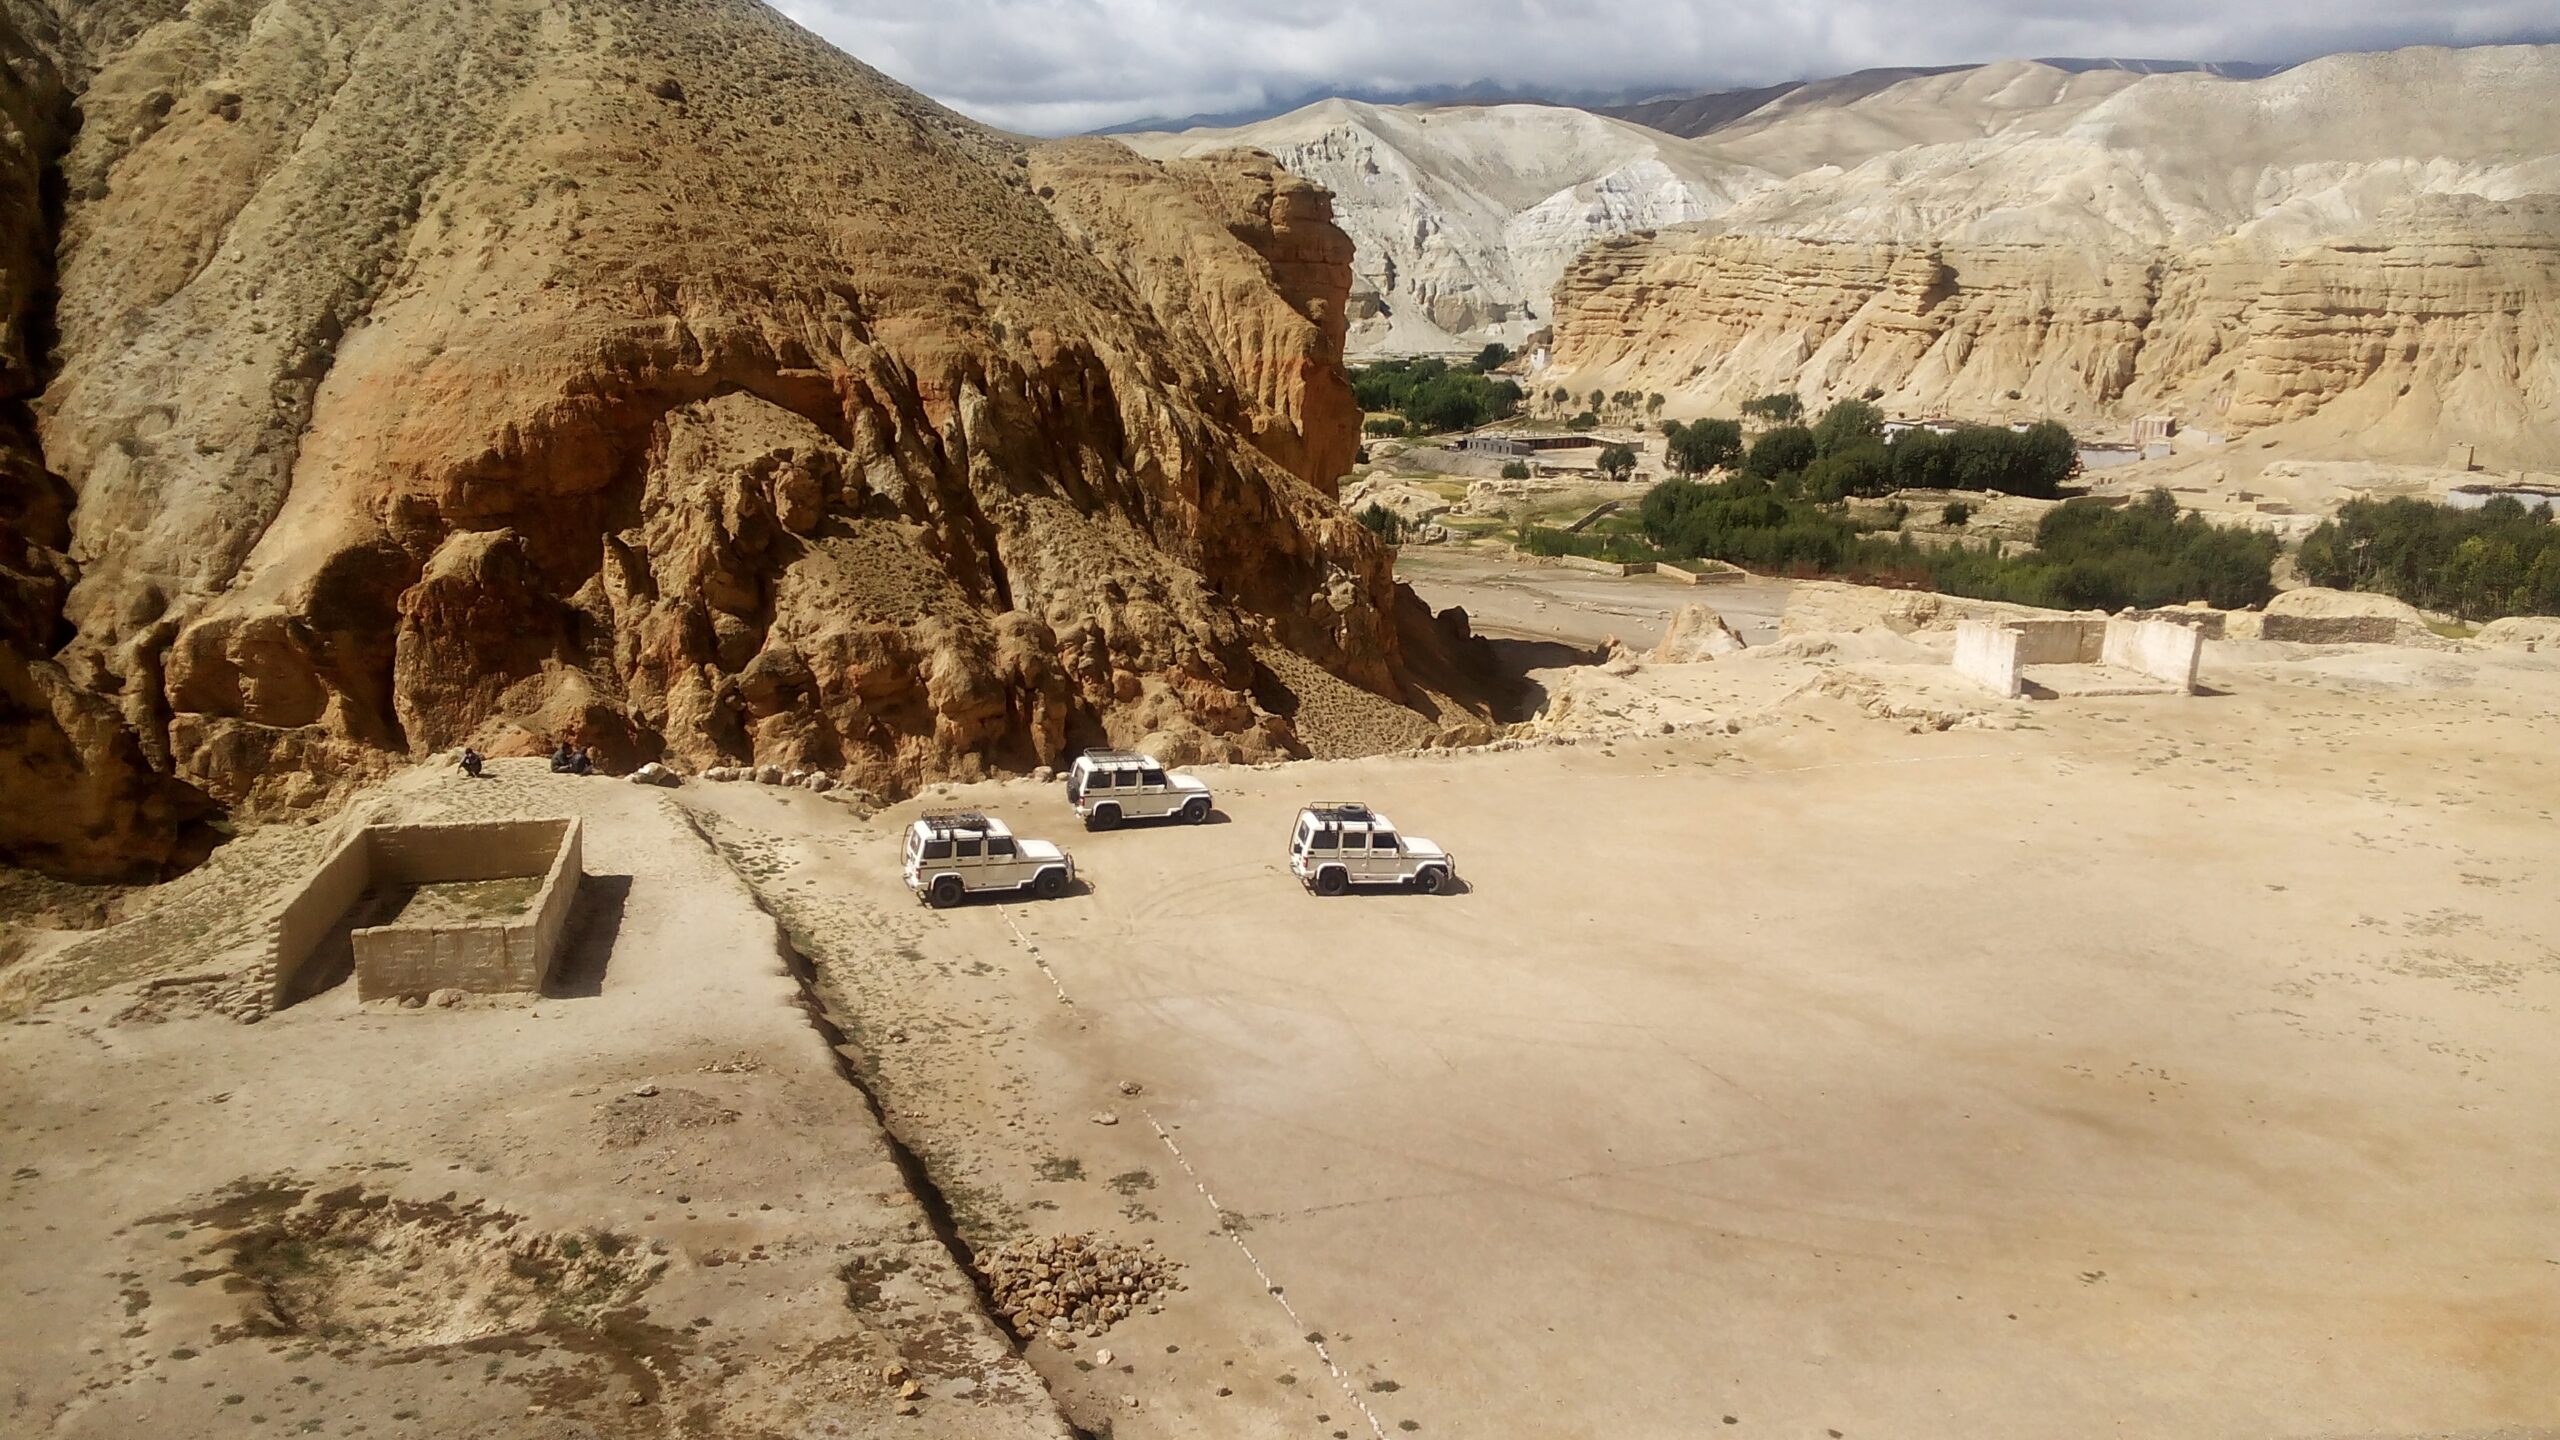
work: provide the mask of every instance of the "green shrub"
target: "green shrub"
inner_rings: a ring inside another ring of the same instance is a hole
[[[1379,502],[1373,501],[1356,514],[1357,521],[1389,545],[1401,544],[1404,536],[1405,526],[1402,517]]]
[[[1379,416],[1367,419],[1364,424],[1364,433],[1371,436],[1400,437],[1406,434],[1407,426],[1401,418],[1392,416]]]
[[[1739,407],[1742,415],[1773,424],[1788,424],[1799,420],[1805,411],[1801,398],[1790,392],[1767,394],[1745,402]]]
[[[1744,463],[1745,472],[1763,479],[1800,475],[1816,458],[1816,443],[1812,432],[1803,426],[1788,424],[1777,426],[1765,432],[1753,443]]]
[[[1586,410],[1574,416],[1566,422],[1566,428],[1571,431],[1586,432],[1597,428],[1600,422],[1596,413]]]
[[[1942,509],[1940,518],[1943,525],[1958,527],[1967,525],[1973,513],[1973,507],[1965,501],[1953,501],[1947,503]]]
[[[2517,615],[2560,615],[2560,527],[2548,510],[2530,509],[2512,497],[2501,496],[2477,510],[2459,510],[2421,500],[2351,501],[2304,539],[2297,563],[2305,579],[2320,586],[2387,593],[2419,606],[2449,612],[2475,622]]]
[[[1479,374],[1490,372],[1509,362],[1514,354],[1508,346],[1499,342],[1488,343],[1471,361],[1471,368]]]
[[[1531,477],[1531,468],[1525,461],[1511,460],[1503,464],[1500,472],[1501,478],[1509,480],[1524,480]]]
[[[1382,361],[1350,372],[1355,397],[1366,411],[1396,411],[1410,433],[1428,434],[1473,428],[1516,415],[1524,393],[1510,379],[1492,380],[1471,370],[1453,369],[1437,358]]]
[[[1603,447],[1597,460],[1597,468],[1605,475],[1614,480],[1623,480],[1632,474],[1638,463],[1639,457],[1634,447],[1622,444]]]

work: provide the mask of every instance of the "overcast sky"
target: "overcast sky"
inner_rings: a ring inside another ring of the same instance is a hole
[[[2560,0],[1879,0],[1149,0],[776,0],[783,11],[868,63],[978,119],[1031,134],[1073,133],[1138,119],[1243,110],[1313,92],[1398,90],[1486,81],[1551,91],[1708,89],[1816,77],[1873,66],[1956,63],[2027,55],[2286,61],[2339,50],[2560,38]]]

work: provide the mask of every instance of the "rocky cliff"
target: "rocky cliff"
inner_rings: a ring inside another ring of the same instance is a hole
[[[1893,411],[1984,419],[2064,416],[2104,431],[2130,415],[2164,411],[2194,427],[2376,457],[2433,460],[2452,439],[2476,444],[2484,464],[2545,466],[2560,452],[2560,182],[2560,46],[2333,57],[2254,83],[2199,76],[2068,75],[2025,63],[1906,82],[1836,111],[1773,111],[1717,133],[1734,157],[1794,175],[1704,224],[1602,241],[1558,282],[1555,365],[1541,383],[1670,394],[1675,413],[1722,409],[1752,395],[1791,388],[1813,402],[1871,392]]]
[[[1715,157],[1687,140],[1583,111],[1543,105],[1394,107],[1331,99],[1259,124],[1232,129],[1126,136],[1142,152],[1167,157],[1206,155],[1241,145],[1263,150],[1335,195],[1343,227],[1357,243],[1351,342],[1357,352],[1449,348],[1499,338],[1515,342],[1550,318],[1549,293],[1567,262],[1595,238],[1711,217],[1773,178]]]
[[[1150,740],[1176,756],[1258,758],[1304,747],[1291,716],[1309,686],[1361,686],[1423,730],[1458,721],[1406,673],[1387,556],[1329,498],[1358,421],[1340,372],[1348,253],[1320,192],[1249,156],[1156,167],[1111,146],[1030,147],[945,113],[747,0],[272,0],[223,6],[0,0],[6,111],[0,246],[10,343],[0,349],[0,445],[7,453],[0,849],[69,872],[105,874],[183,860],[185,821],[216,808],[266,815],[468,739],[502,753],[574,734],[618,761],[763,762],[834,770],[879,790],[1055,760],[1072,744]]]

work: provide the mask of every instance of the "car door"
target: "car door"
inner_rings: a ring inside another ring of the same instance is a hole
[[[984,838],[975,836],[955,840],[953,863],[961,875],[965,886],[973,892],[989,884],[985,871]]]
[[[1404,860],[1399,839],[1392,831],[1375,831],[1370,836],[1368,872],[1374,879],[1404,879]]]
[[[1170,813],[1172,806],[1166,774],[1161,768],[1149,766],[1142,769],[1138,776],[1145,797],[1144,804],[1146,813],[1152,816],[1160,816]]]
[[[1019,856],[1017,840],[1010,836],[989,836],[986,842],[986,881],[991,886],[1019,886],[1030,879]]]

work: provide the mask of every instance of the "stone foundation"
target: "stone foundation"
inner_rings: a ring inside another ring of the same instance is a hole
[[[423,995],[444,988],[476,993],[538,992],[550,974],[582,876],[581,825],[574,818],[524,821],[365,827],[334,850],[280,915],[272,967],[271,1005],[286,1004],[302,967],[365,895],[376,888],[540,877],[542,883],[523,912],[478,923],[379,926],[356,929],[351,936],[359,998],[367,1000]]]

